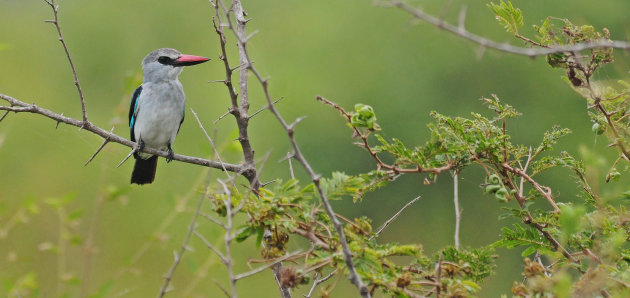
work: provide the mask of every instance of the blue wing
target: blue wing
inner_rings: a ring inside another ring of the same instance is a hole
[[[142,86],[139,86],[134,92],[132,96],[130,105],[129,114],[129,123],[131,140],[135,142],[134,128],[137,112],[138,103],[138,99],[142,91]]]

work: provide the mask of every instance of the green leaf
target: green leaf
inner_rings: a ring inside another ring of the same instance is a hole
[[[492,2],[486,6],[495,14],[496,18],[499,22],[506,30],[506,31],[514,34],[518,34],[518,29],[523,26],[524,23],[522,13],[520,9],[514,7],[510,1],[506,3],[502,1],[498,5]]]
[[[244,226],[246,227],[241,227],[238,231],[237,229],[235,240],[238,242],[242,242],[246,240],[250,236],[257,232],[256,229],[249,226]]]
[[[521,254],[522,257],[525,257],[535,253],[537,249],[535,246],[530,246],[524,250],[523,251]]]

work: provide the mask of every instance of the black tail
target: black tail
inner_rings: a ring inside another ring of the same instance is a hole
[[[152,183],[154,181],[158,159],[157,156],[152,156],[146,160],[138,157],[136,158],[134,167],[131,179],[131,183],[140,184],[140,185]]]

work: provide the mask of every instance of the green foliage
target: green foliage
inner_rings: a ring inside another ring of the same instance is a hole
[[[511,33],[518,34],[518,29],[523,26],[524,22],[522,13],[520,9],[514,7],[509,0],[507,3],[501,0],[499,4],[491,3],[487,4],[488,8],[494,13],[497,20],[506,30],[506,31]]]
[[[350,124],[354,127],[364,127],[370,130],[379,130],[379,126],[376,122],[376,117],[373,109],[371,106],[363,104],[355,104],[355,112],[351,114],[351,122]]]

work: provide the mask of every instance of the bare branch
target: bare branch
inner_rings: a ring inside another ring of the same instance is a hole
[[[422,197],[418,196],[413,199],[407,203],[397,212],[390,218],[384,223],[380,226],[371,238],[374,238],[379,237],[383,230],[400,215],[403,211],[414,203]]]
[[[163,297],[167,291],[167,289],[174,272],[187,248],[190,237],[193,233],[196,226],[196,222],[201,210],[205,197],[202,195],[199,200],[196,211],[190,224],[185,238],[179,251],[179,253],[174,251],[174,257],[175,255],[174,261],[167,274],[165,277],[165,280],[159,293],[159,297]]]
[[[82,121],[59,114],[33,104],[28,104],[10,96],[4,94],[0,94],[0,98],[8,102],[11,106],[0,106],[0,110],[12,110],[16,107],[21,107],[21,110],[16,112],[25,112],[39,114],[59,122],[78,127],[91,132],[105,139],[109,139],[109,141],[121,144],[133,148],[138,144],[117,135],[109,132],[89,122],[84,124]],[[172,160],[177,160],[182,162],[199,165],[222,170],[225,166],[226,170],[237,173],[243,173],[243,166],[239,165],[223,163],[218,162],[201,158],[175,154]],[[164,157],[168,157],[168,152],[145,147],[143,152]]]
[[[455,249],[459,249],[460,245],[459,236],[460,228],[461,216],[461,212],[459,206],[458,182],[458,173],[456,170],[453,175],[453,181],[454,197],[455,219],[455,230],[454,237]]]
[[[437,17],[430,15],[418,8],[413,7],[398,0],[390,0],[391,4],[407,12],[417,19],[424,21],[444,30],[476,43],[480,45],[484,48],[489,48],[508,53],[530,57],[543,56],[556,53],[571,52],[579,52],[585,50],[601,48],[613,48],[625,50],[630,50],[630,43],[622,41],[614,41],[603,39],[591,42],[560,46],[555,46],[544,48],[531,48],[514,46],[507,43],[501,43],[493,41],[467,31],[463,25],[464,14],[463,18],[461,13],[459,26],[455,26],[448,23]]]
[[[61,42],[72,71],[74,79],[74,83],[77,89],[79,96],[81,104],[82,114],[82,120],[83,124],[89,123],[88,120],[84,97],[74,64],[65,41],[63,37],[59,23],[58,16],[58,10],[59,6],[55,4],[55,0],[49,0],[51,1],[43,0],[51,7],[54,16],[54,20],[49,20],[45,22],[54,24],[56,28],[58,35],[60,43]]]
[[[276,259],[272,262],[263,266],[257,268],[253,270],[243,273],[239,274],[235,276],[234,277],[235,280],[239,280],[256,274],[261,272],[275,265],[293,257],[302,253],[299,249],[298,251],[291,253]]]
[[[336,273],[338,269],[336,269],[330,273],[326,276],[320,279],[318,279],[318,277],[319,273],[316,273],[315,275],[313,284],[307,295],[304,295],[305,298],[309,298],[312,297],[314,291],[317,286],[322,283],[326,281],[336,274]]]
[[[191,108],[191,112],[192,112],[200,127],[206,137],[211,145],[213,150],[214,151],[216,156],[224,171],[230,180],[233,179],[225,167],[225,165],[221,159],[218,150],[217,150],[215,145],[211,138],[203,126],[196,112]]]
[[[204,217],[210,221],[220,226],[225,229],[225,225],[218,220],[208,214],[204,213],[205,212],[200,212],[200,215]]]
[[[193,231],[194,235],[196,236],[209,248],[221,259],[221,262],[225,264],[227,262],[224,255],[215,247],[199,233],[197,231]]]
[[[525,165],[522,169],[522,172],[526,173],[533,156],[532,155],[532,147],[529,147],[528,153],[528,157],[526,161]],[[519,195],[522,196],[523,196],[524,178],[525,177],[521,177],[519,184]]]
[[[254,157],[254,151],[251,145],[248,133],[248,126],[249,120],[248,113],[249,109],[247,80],[248,72],[246,71],[240,73],[240,90],[241,96],[240,107],[238,101],[238,96],[235,91],[232,81],[232,75],[236,68],[231,68],[227,57],[226,42],[226,37],[222,26],[216,24],[221,22],[221,16],[219,8],[224,6],[220,0],[215,4],[210,1],[211,6],[215,9],[215,16],[213,19],[213,26],[219,38],[221,49],[221,53],[220,60],[223,61],[226,74],[224,83],[229,93],[232,106],[228,111],[234,115],[237,125],[239,133],[238,141],[241,145],[243,152],[244,161],[242,165],[242,175],[248,179],[251,185],[252,189],[259,189],[260,183],[257,179]],[[245,28],[244,13],[239,1],[238,5],[233,2],[231,8],[227,10],[224,7],[225,18],[230,21],[230,11],[234,11],[238,23],[236,30],[245,34]],[[242,65],[246,67],[251,63],[248,62],[244,64],[242,58],[238,67]],[[241,47],[239,42],[239,58],[241,55]],[[229,28],[234,30],[234,27],[229,23]]]
[[[531,177],[521,170],[516,168],[511,167],[508,163],[503,163],[502,166],[504,169],[520,176],[529,182],[549,203],[553,207],[555,212],[560,212],[560,210],[553,199],[551,191],[548,187],[544,187],[548,190],[543,190],[543,187],[531,178]]]

